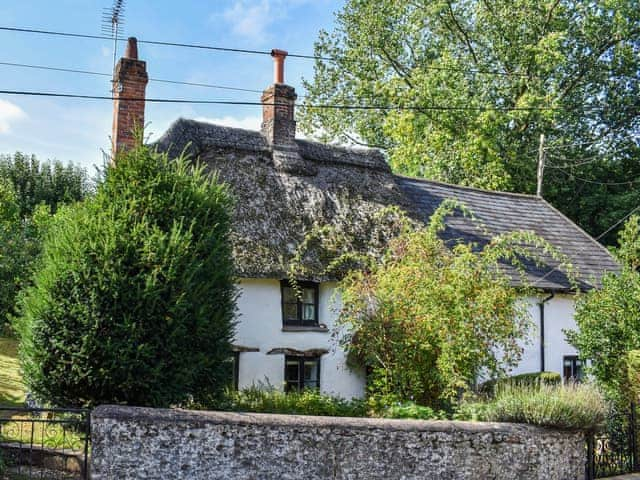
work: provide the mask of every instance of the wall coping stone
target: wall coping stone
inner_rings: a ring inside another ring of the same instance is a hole
[[[292,415],[211,411],[198,411],[178,409],[164,409],[111,405],[102,405],[93,410],[92,419],[108,419],[124,421],[160,422],[165,423],[199,422],[203,424],[222,424],[305,427],[326,428],[346,428],[360,430],[410,431],[492,433],[505,434],[516,433],[523,434],[529,432],[530,434],[543,433],[548,435],[553,433],[570,434],[577,434],[581,432],[566,431],[523,424],[488,422],[388,419]]]

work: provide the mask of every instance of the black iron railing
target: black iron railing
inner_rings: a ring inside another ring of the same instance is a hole
[[[586,448],[587,452],[586,475],[587,480],[631,473],[640,471],[640,453],[638,449],[638,436],[640,432],[637,424],[636,407],[633,403],[627,412],[613,414],[609,419],[607,429],[603,432],[588,435]]]
[[[88,410],[81,409],[39,408],[0,408],[0,480],[10,479],[71,480],[88,479],[88,465],[90,434],[90,415]]]

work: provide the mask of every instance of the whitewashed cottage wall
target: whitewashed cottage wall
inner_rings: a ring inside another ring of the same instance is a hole
[[[283,331],[280,282],[274,279],[243,279],[240,283],[241,294],[238,303],[240,316],[235,343],[241,346],[260,350],[256,352],[244,352],[240,354],[239,367],[239,388],[269,385],[283,390],[284,382],[284,354],[268,354],[272,349],[293,348],[298,350],[317,349],[329,350],[321,358],[321,368],[320,387],[322,392],[346,398],[363,397],[365,390],[364,372],[350,369],[347,364],[344,352],[337,343],[333,333],[338,306],[334,298],[335,282],[321,283],[319,290],[319,323],[326,325],[328,331]],[[562,373],[563,356],[576,354],[575,349],[567,343],[564,330],[576,328],[574,318],[574,298],[569,295],[557,295],[545,303],[545,370]],[[516,374],[540,371],[540,310],[538,305],[542,297],[527,298],[532,325],[528,342],[523,342],[524,354],[521,362],[511,373]]]

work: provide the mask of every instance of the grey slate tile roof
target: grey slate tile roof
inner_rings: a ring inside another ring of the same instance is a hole
[[[451,198],[466,204],[491,235],[520,230],[534,231],[567,256],[579,276],[579,286],[583,289],[598,287],[604,271],[619,271],[619,266],[607,250],[545,201],[533,196],[479,190],[393,175],[382,154],[375,150],[339,147],[296,139],[294,149],[294,168],[281,162],[260,132],[226,127],[179,118],[155,144],[156,148],[174,155],[186,151],[207,164],[229,185],[236,199],[232,237],[238,276],[261,278],[286,278],[290,259],[312,224],[348,222],[350,228],[366,238],[371,234],[371,217],[385,206],[396,205],[409,212],[414,219],[427,223],[434,210],[446,199]],[[546,258],[542,266],[526,261],[527,282],[546,290],[567,291],[572,285],[553,259]],[[447,241],[488,242],[488,237],[473,221],[460,215],[447,217],[444,236]],[[520,283],[520,277],[512,267],[505,266],[515,285]],[[308,279],[327,280],[320,273],[312,274]]]
[[[396,180],[425,222],[445,199],[455,199],[465,204],[490,233],[497,234],[521,230],[533,232],[546,240],[568,258],[578,277],[579,285],[583,290],[599,286],[602,275],[608,271],[619,271],[619,265],[605,248],[547,202],[535,196],[482,190],[445,184],[431,181],[396,176]],[[558,262],[551,258],[543,256],[544,264],[539,266],[532,262],[526,262],[526,272],[528,282],[540,288],[551,290],[567,290],[571,286],[566,276],[558,266]],[[486,243],[488,238],[473,220],[459,214],[446,218],[445,239],[455,241]],[[520,276],[513,268],[508,268],[516,284]]]

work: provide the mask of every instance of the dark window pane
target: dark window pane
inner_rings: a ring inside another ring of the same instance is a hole
[[[284,314],[285,320],[290,321],[295,321],[298,319],[297,314],[297,304],[289,304],[285,303],[283,307],[284,309]]]
[[[287,382],[291,381],[298,382],[299,378],[299,362],[296,360],[287,360],[285,370],[285,379]]]
[[[304,288],[302,292],[302,299],[301,299],[303,303],[315,304],[315,289],[308,288]]]
[[[310,360],[304,360],[304,388],[319,388],[319,359],[314,359]]]
[[[292,287],[283,287],[283,299],[284,303],[297,303],[298,300]]]

